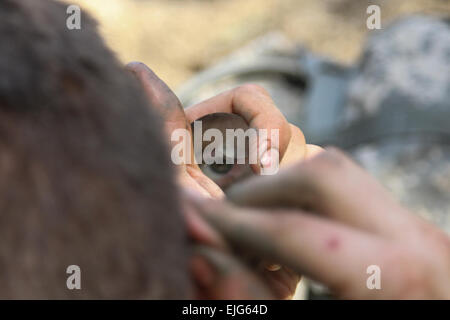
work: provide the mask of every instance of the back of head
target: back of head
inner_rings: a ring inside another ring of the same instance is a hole
[[[1,0],[0,6],[0,298],[185,298],[189,291],[184,226],[181,219],[174,180],[167,148],[163,142],[161,122],[152,111],[134,79],[126,73],[98,35],[95,22],[84,13],[81,30],[68,30],[66,26],[66,5],[49,0]],[[66,271],[71,264],[81,268],[81,290],[69,290],[65,282],[69,276]]]

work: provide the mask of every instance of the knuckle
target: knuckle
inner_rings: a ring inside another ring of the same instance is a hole
[[[343,160],[340,155],[333,152],[325,151],[312,158],[307,159],[296,164],[293,167],[294,171],[290,178],[288,179],[296,181],[298,187],[302,189],[303,193],[303,198],[306,199],[312,203],[318,200],[317,198],[326,190],[330,188],[330,183],[333,181],[339,181],[342,176],[343,165]]]
[[[426,266],[428,265],[424,256],[414,250],[410,250],[404,247],[394,247],[389,250],[386,256],[385,264],[388,274],[386,281],[387,284],[392,283],[397,287],[393,288],[393,295],[398,298],[420,298],[425,293],[430,293],[429,283],[430,285],[429,276],[431,270]]]
[[[291,131],[295,134],[301,136],[304,140],[304,135],[301,129],[298,127],[294,125],[289,123],[288,125],[289,125]]]
[[[321,192],[323,178],[325,173],[322,172],[312,165],[306,163],[306,160],[293,165],[292,169],[283,173],[285,182],[286,188],[292,190],[301,190],[302,195],[300,199],[295,192],[286,193],[292,198],[290,199],[294,204],[301,200],[303,209],[308,210],[316,201],[318,196]]]
[[[298,141],[304,144],[306,144],[306,139],[304,135],[304,134],[300,128],[292,124],[288,123],[286,123],[287,128],[285,130],[290,133],[290,138],[294,138]]]
[[[344,163],[344,159],[342,155],[333,151],[326,150],[325,152],[320,153],[316,156],[310,159],[305,162],[309,171],[316,176],[330,175],[343,167]]]
[[[450,237],[446,233],[432,225],[425,222],[421,221],[420,225],[419,223],[420,232],[424,239],[429,239],[430,243],[429,245],[436,249],[439,253],[437,255],[448,258],[446,260],[450,262]]]
[[[128,64],[127,64],[126,68],[132,72],[139,78],[142,80],[148,80],[148,76],[154,77],[156,76],[152,69],[142,62],[136,61],[137,62],[132,62]]]
[[[326,147],[325,149],[326,151],[332,159],[334,159],[334,161],[343,163],[347,158],[346,154],[341,150],[339,148],[333,147]]]

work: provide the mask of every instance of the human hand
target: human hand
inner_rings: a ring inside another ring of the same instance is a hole
[[[267,130],[267,140],[259,147],[258,154],[258,163],[252,166],[255,173],[259,173],[262,166],[270,166],[273,160],[271,150],[277,152],[280,167],[284,167],[292,163],[310,157],[322,149],[314,145],[306,144],[303,132],[297,127],[289,123],[275,104],[266,90],[262,86],[251,84],[246,84],[222,93],[209,99],[190,107],[185,110],[188,121],[192,122],[205,116],[214,113],[231,113],[239,115],[246,121],[250,128]],[[271,133],[274,129],[278,130],[279,136],[279,141],[271,141]]]
[[[143,88],[151,107],[155,108],[163,116],[165,128],[172,148],[175,145],[171,138],[173,132],[178,129],[186,129],[192,136],[190,123],[187,120],[182,106],[179,100],[169,87],[150,69],[144,63],[132,62],[126,66],[127,70],[131,72],[138,80]],[[178,182],[181,186],[195,191],[208,198],[221,198],[224,196],[223,192],[212,180],[206,177],[192,158],[190,160],[180,165],[176,166]],[[190,153],[193,157],[192,145],[191,143],[187,146],[191,148]]]
[[[196,201],[197,218],[207,222],[209,227],[217,233],[215,237],[232,247],[244,250],[259,258],[279,262],[300,274],[304,274],[328,286],[337,297],[355,299],[450,299],[450,239],[443,231],[412,214],[395,202],[377,182],[340,151],[332,149],[322,152],[311,158],[296,164],[274,176],[256,177],[231,188],[228,193],[228,199],[235,204]],[[369,289],[367,268],[373,265],[378,266],[380,271],[381,289]]]

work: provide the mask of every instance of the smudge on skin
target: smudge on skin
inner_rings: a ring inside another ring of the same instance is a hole
[[[340,241],[338,237],[332,237],[328,239],[326,245],[328,249],[333,251],[338,249],[340,245]]]

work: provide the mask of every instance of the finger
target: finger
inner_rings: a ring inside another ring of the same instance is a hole
[[[290,125],[264,89],[255,85],[245,85],[223,93],[198,104],[185,109],[187,118],[191,122],[208,114],[221,112],[224,113],[234,113],[243,117],[251,128],[267,130],[267,140],[264,146],[261,146],[260,152],[258,152],[259,158],[263,158],[264,153],[271,148],[276,149],[279,154],[279,158],[282,159],[291,138]],[[278,132],[278,139],[272,139],[272,134]]]
[[[231,248],[220,233],[216,230],[201,217],[196,210],[196,208],[189,199],[195,198],[199,201],[204,201],[205,198],[193,193],[190,191],[184,195],[185,201],[183,201],[183,212],[187,226],[189,236],[196,244],[205,245],[209,247],[218,249],[224,252],[232,252]],[[250,264],[257,266],[258,274],[261,274],[270,288],[277,298],[282,299],[291,299],[295,293],[297,285],[301,277],[290,269],[278,264],[263,262]],[[241,259],[252,258],[243,251],[240,255]]]
[[[279,167],[285,167],[289,165],[305,158],[306,154],[306,145],[305,138],[302,131],[297,127],[291,124],[290,123],[291,134],[291,138],[285,153]]]
[[[132,62],[125,67],[133,74],[134,74],[141,84],[150,102],[151,106],[155,108],[163,115],[165,128],[167,132],[172,149],[172,161],[180,166],[178,178],[181,184],[192,188],[204,194],[213,198],[222,198],[224,195],[222,190],[210,179],[202,173],[195,160],[192,137],[191,127],[187,120],[182,106],[179,100],[169,87],[149,68],[145,64],[137,62]]]
[[[219,249],[223,251],[229,251],[229,246],[220,234],[200,217],[196,211],[196,209],[191,203],[192,201],[188,199],[203,197],[202,195],[190,189],[183,188],[182,203],[182,212],[185,220],[188,233],[189,237],[196,243]]]
[[[348,292],[366,292],[367,267],[373,264],[382,266],[386,264],[385,255],[389,246],[386,241],[376,236],[358,231],[343,225],[315,216],[296,211],[289,211],[265,212],[225,205],[219,205],[201,205],[202,215],[216,230],[220,231],[227,241],[232,245],[248,251],[262,259],[270,259],[290,268],[298,274],[304,274],[327,285],[331,290],[344,294]]]
[[[316,145],[310,144],[306,144],[305,151],[305,158],[311,158],[315,156],[321,152],[325,151],[324,150],[322,147]]]
[[[186,167],[186,174],[201,188],[206,191],[210,198],[215,199],[221,199],[225,197],[223,190],[213,181],[202,172],[200,168],[196,164],[192,162],[192,164]]]
[[[405,230],[414,227],[408,213],[395,202],[379,184],[362,169],[340,152],[335,150],[328,150],[294,165],[273,176],[252,178],[227,190],[227,196],[230,201],[240,205],[263,207],[292,207],[306,209],[343,223],[375,233],[397,238],[401,234],[398,230]],[[390,214],[395,210],[396,214]]]
[[[185,160],[185,162],[195,165],[192,142],[192,136],[190,124],[188,123],[181,103],[177,97],[173,92],[151,69],[141,62],[131,62],[126,67],[138,80],[143,88],[152,107],[158,110],[164,119],[166,131],[169,136],[172,147],[184,142],[184,147],[180,153],[180,158]],[[172,136],[176,129],[182,129],[177,136]]]
[[[180,122],[180,128],[186,128],[186,118],[180,101],[173,92],[151,69],[141,62],[131,62],[125,68],[132,73],[140,82],[152,106],[160,111],[166,120],[171,121]]]
[[[258,276],[250,270],[236,258],[223,252],[202,246],[199,246],[194,249],[193,257],[191,260],[191,270],[196,288],[197,294],[197,298],[204,299],[232,300],[267,299],[274,299],[274,296],[268,288]]]
[[[179,108],[181,104],[176,96],[170,88],[147,66],[141,62],[131,62],[126,65],[126,69],[134,75],[138,79],[146,93],[148,98],[157,108],[162,108],[161,112],[165,112],[165,109],[175,108]]]

